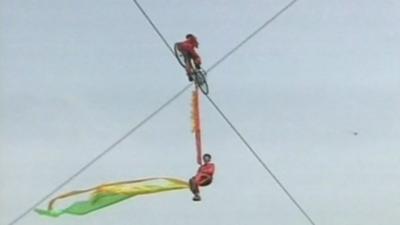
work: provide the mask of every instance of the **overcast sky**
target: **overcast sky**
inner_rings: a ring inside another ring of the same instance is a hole
[[[296,4],[209,74],[210,96],[219,106],[318,225],[398,225],[400,218],[400,103],[400,2],[395,0],[335,0],[331,1],[299,0]],[[122,136],[185,86],[188,82],[182,69],[131,0],[63,1],[37,0],[2,0],[0,10],[0,209],[0,224],[8,224]],[[205,97],[201,101],[204,148],[213,155],[217,170],[214,184],[202,190],[203,202],[193,204],[190,192],[180,191],[134,198],[82,217],[66,216],[55,219],[42,217],[32,212],[17,223],[21,225],[41,224],[46,225],[98,224],[199,225],[244,224],[305,225],[309,223],[225,123]],[[159,114],[134,133],[111,152],[63,188],[58,194],[110,182],[155,176],[168,176],[187,179],[196,171],[194,137],[191,132],[190,107],[191,91],[188,90]],[[198,36],[205,69],[209,67],[289,2],[281,0],[205,1],[162,1],[148,0],[141,3],[170,44],[182,40],[188,31]],[[47,201],[39,207],[46,208]]]

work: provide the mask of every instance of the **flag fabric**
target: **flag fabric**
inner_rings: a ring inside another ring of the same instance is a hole
[[[73,191],[59,196],[50,201],[47,210],[43,209],[35,209],[36,212],[42,215],[53,217],[57,217],[63,214],[82,215],[92,212],[135,196],[175,190],[185,189],[188,188],[188,182],[179,179],[163,177],[159,177],[155,178],[148,178],[144,179],[121,182],[105,184],[90,189]]]

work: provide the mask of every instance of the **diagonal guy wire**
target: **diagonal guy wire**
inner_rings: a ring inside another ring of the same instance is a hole
[[[225,114],[211,98],[207,94],[206,96],[209,101],[232,129],[239,138],[242,141],[252,154],[273,179],[294,204],[306,218],[312,225],[316,225],[312,219],[309,215],[298,202],[283,184],[262,159],[257,153],[250,145],[246,139],[244,137],[233,124],[227,117]]]
[[[51,196],[60,190],[94,164],[100,159],[113,150],[118,145],[122,142],[133,133],[141,127],[165,108],[180,96],[192,85],[190,83],[186,86],[166,102],[155,110],[154,112],[150,114],[144,119],[111,145],[82,167],[78,170],[72,175],[39,200],[30,207],[20,215],[8,224],[10,225],[14,225],[29,213],[36,208]]]
[[[249,35],[235,47],[218,60],[211,66],[207,69],[207,73],[211,71],[220,64],[224,61],[235,52],[251,39],[255,36],[261,31],[269,25],[274,21],[282,14],[296,3],[299,0],[292,0],[292,1],[288,3],[288,4],[275,14],[252,33]]]

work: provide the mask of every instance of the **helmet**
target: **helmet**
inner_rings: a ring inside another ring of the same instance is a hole
[[[190,43],[191,43],[197,48],[199,47],[199,43],[198,42],[197,37],[192,34],[190,34],[190,33],[186,35],[186,39],[190,41]]]
[[[186,39],[198,39],[192,34],[190,33],[186,35]]]

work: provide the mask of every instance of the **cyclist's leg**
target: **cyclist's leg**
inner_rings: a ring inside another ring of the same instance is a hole
[[[193,73],[193,69],[191,63],[191,59],[189,55],[187,54],[183,56],[185,57],[185,62],[186,68],[185,66],[187,74],[188,75],[192,75]]]
[[[180,51],[184,58],[185,67],[187,74],[188,75],[192,73],[190,63],[190,56],[187,51],[183,50],[185,49],[180,49]]]
[[[193,81],[193,76],[192,78],[193,73],[193,69],[192,69],[189,56],[186,53],[182,52],[183,57],[184,55],[184,60],[186,73],[188,77],[189,82],[190,81]]]
[[[200,69],[201,67],[201,62],[202,64],[200,56],[198,54],[195,49],[191,49],[188,51],[188,55],[189,54],[191,59],[193,60],[194,66],[195,67],[197,68],[195,69]]]
[[[193,58],[194,63],[196,67],[196,69],[200,69],[201,67],[201,61],[199,57],[195,58]]]

